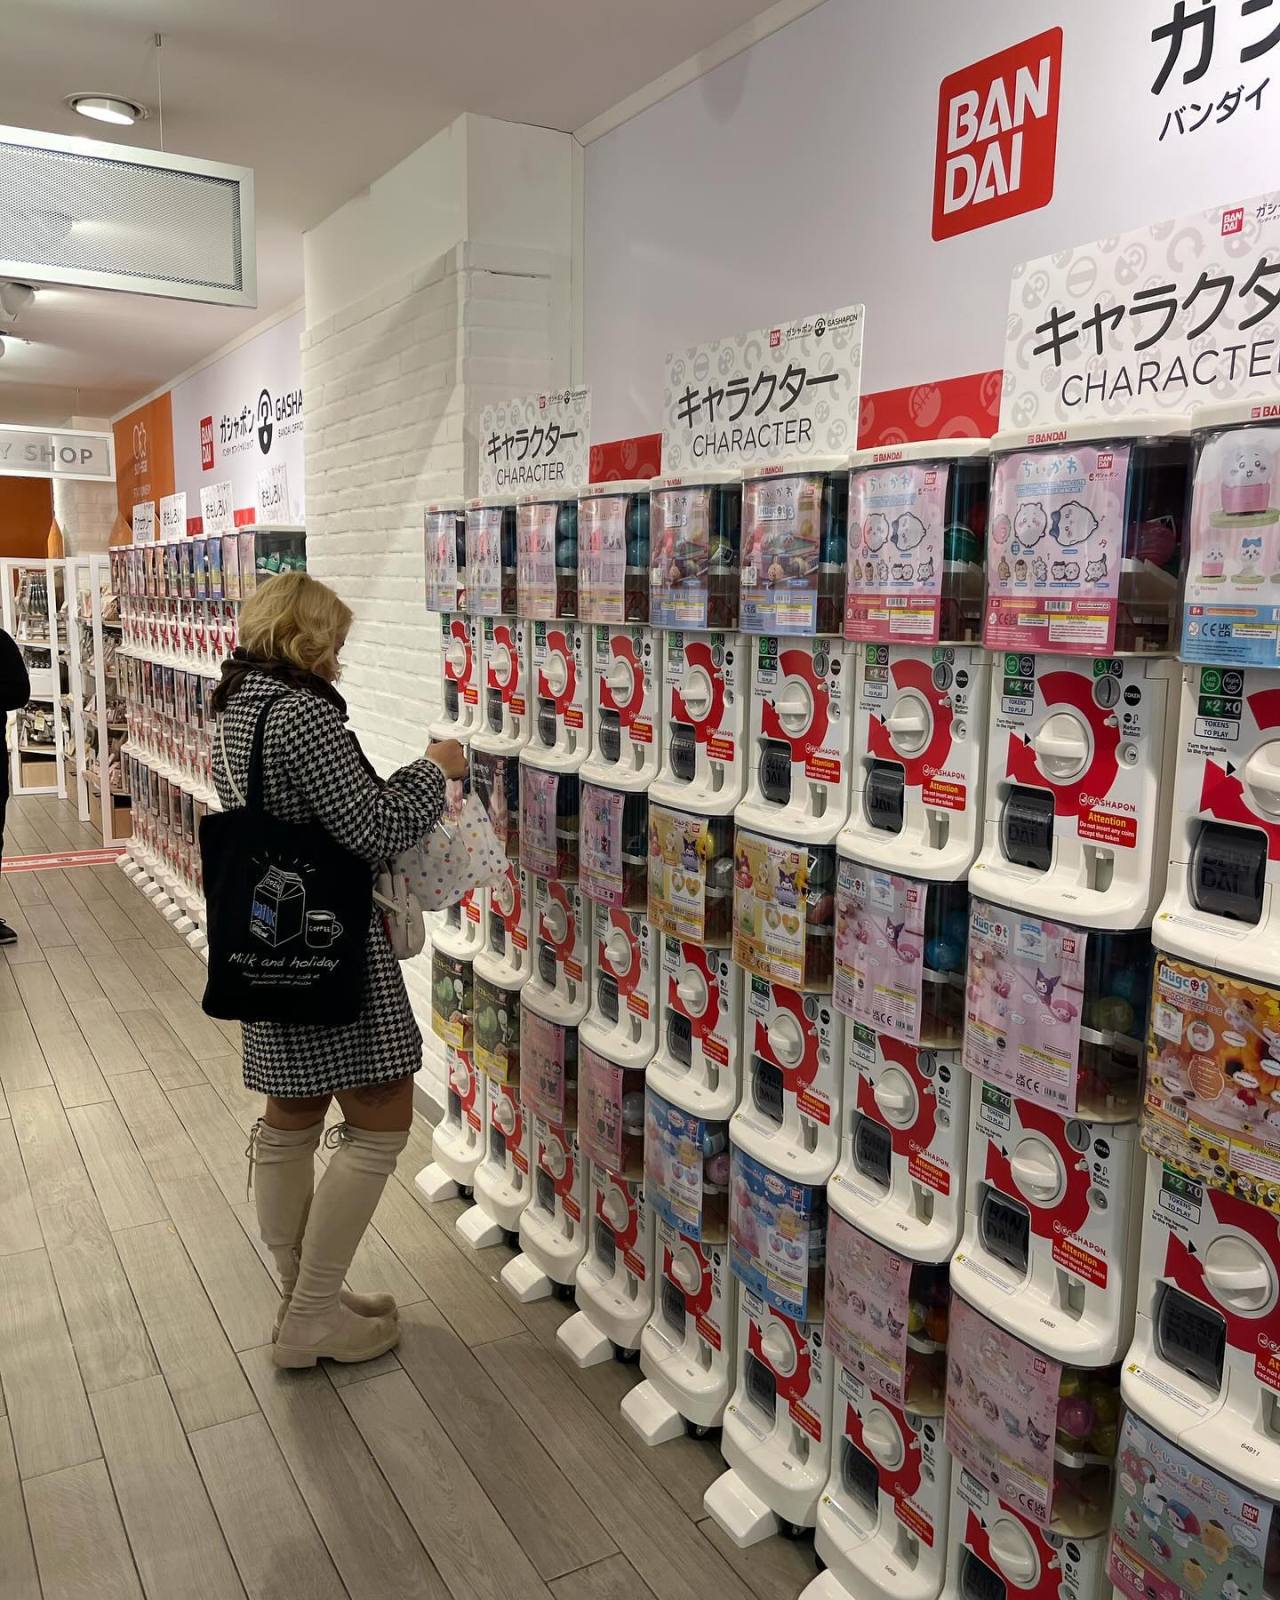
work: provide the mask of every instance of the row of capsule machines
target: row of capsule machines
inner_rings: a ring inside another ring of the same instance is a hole
[[[1280,1485],[1280,1304],[1275,1212],[1280,1205],[1280,945],[1270,907],[1280,836],[1280,701],[1267,670],[1176,662],[1183,567],[1210,584],[1231,563],[1280,582],[1280,551],[1259,554],[1258,531],[1280,521],[1249,473],[1269,479],[1280,431],[1227,412],[1182,423],[1146,419],[1109,430],[909,445],[732,478],[601,485],[577,499],[482,502],[428,513],[429,604],[442,613],[447,732],[470,741],[473,782],[509,847],[508,881],[434,930],[434,1024],[450,1047],[450,1104],[421,1184],[429,1198],[464,1187],[477,1201],[457,1225],[474,1242],[519,1241],[502,1278],[513,1294],[577,1297],[560,1342],[576,1362],[639,1357],[643,1375],[623,1413],[648,1442],[719,1428],[726,1466],[705,1507],[738,1543],[813,1528],[820,1572],[808,1600],[953,1593],[1091,1600],[1110,1582],[1131,1595],[1235,1599],[1271,1581],[1270,1507]]]

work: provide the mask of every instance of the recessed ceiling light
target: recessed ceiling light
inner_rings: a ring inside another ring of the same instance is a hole
[[[105,123],[127,126],[146,119],[149,114],[147,108],[136,102],[122,97],[98,93],[76,93],[66,97],[64,103],[80,115]]]

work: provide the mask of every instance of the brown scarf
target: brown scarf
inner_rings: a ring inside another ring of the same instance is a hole
[[[308,691],[333,704],[339,711],[344,721],[348,717],[346,702],[333,685],[325,679],[286,660],[257,657],[238,647],[222,664],[220,680],[212,695],[211,704],[215,714],[223,712],[231,699],[238,692],[249,675],[255,673],[264,674],[292,688]]]

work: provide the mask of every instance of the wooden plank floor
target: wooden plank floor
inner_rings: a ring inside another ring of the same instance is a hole
[[[452,1229],[461,1203],[421,1208],[411,1181],[430,1153],[430,1127],[419,1124],[350,1275],[356,1289],[389,1288],[403,1305],[401,1349],[371,1365],[283,1375],[270,1364],[270,1320],[275,1298],[244,1192],[243,1140],[258,1103],[239,1081],[238,1028],[210,1021],[198,1008],[204,967],[116,867],[97,865],[0,878],[0,913],[21,935],[0,957],[0,1572],[5,1600],[222,1600],[684,1600],[697,1591],[724,1600],[793,1600],[816,1573],[811,1545],[775,1541],[740,1553],[704,1518],[701,1495],[723,1466],[714,1444],[684,1439],[647,1451],[622,1423],[617,1404],[639,1373],[613,1364],[580,1374],[558,1355],[554,1332],[573,1308],[554,1301],[518,1308],[496,1283],[510,1250],[470,1251]],[[96,841],[68,804],[42,798],[10,801],[5,843],[12,854],[93,847]]]

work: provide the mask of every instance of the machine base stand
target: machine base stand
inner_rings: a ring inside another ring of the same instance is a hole
[[[557,1329],[557,1342],[579,1369],[606,1363],[613,1355],[613,1346],[609,1338],[592,1323],[584,1312],[578,1311]]]
[[[518,1302],[525,1304],[550,1297],[555,1289],[554,1281],[537,1266],[527,1254],[522,1254],[506,1264],[500,1275],[500,1281],[506,1289]]]
[[[647,1445],[655,1446],[685,1435],[685,1422],[681,1413],[668,1403],[650,1381],[644,1381],[629,1391],[623,1398],[620,1405],[621,1415]]]
[[[506,1236],[504,1229],[480,1205],[476,1204],[456,1219],[455,1229],[461,1237],[475,1249],[490,1248],[502,1244]]]
[[[435,1203],[456,1198],[459,1194],[459,1186],[439,1163],[433,1161],[421,1170],[415,1178],[415,1188],[420,1198],[429,1203]]]
[[[850,1600],[850,1592],[830,1570],[824,1570],[800,1593],[799,1600]]]
[[[747,1548],[782,1531],[780,1519],[764,1501],[752,1490],[735,1470],[730,1469],[713,1482],[704,1495],[704,1508],[739,1548]]]

